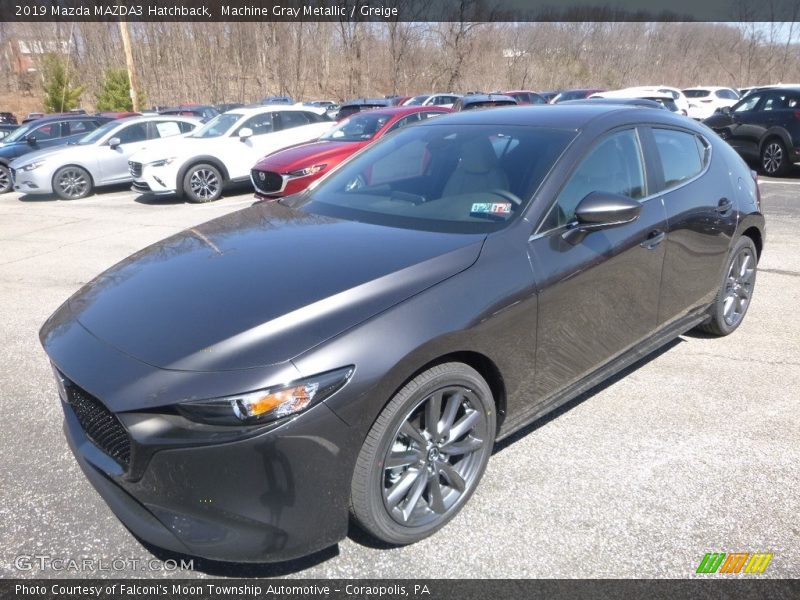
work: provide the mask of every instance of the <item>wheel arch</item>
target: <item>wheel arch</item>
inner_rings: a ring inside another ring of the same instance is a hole
[[[763,237],[761,232],[759,228],[755,226],[750,226],[742,232],[742,236],[750,238],[753,242],[756,248],[757,254],[757,259],[760,260],[762,252],[763,246]]]
[[[785,149],[789,150],[792,146],[791,136],[784,128],[776,126],[768,129],[762,137],[759,147],[759,156],[762,152],[766,144],[773,139],[778,139],[783,144]]]

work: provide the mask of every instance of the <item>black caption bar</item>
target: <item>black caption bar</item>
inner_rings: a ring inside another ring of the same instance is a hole
[[[84,600],[91,597],[100,600],[148,600],[158,598],[177,600],[319,599],[341,600],[358,598],[381,600],[484,600],[488,598],[526,598],[546,600],[631,600],[641,598],[652,600],[686,600],[726,598],[731,600],[796,599],[800,594],[800,580],[741,579],[727,580],[722,578],[698,579],[688,580],[352,580],[239,580],[235,579],[191,580],[0,580],[0,598],[20,600]]]
[[[92,0],[1,0],[0,5],[0,21],[14,22],[61,21],[212,21],[290,22],[295,21],[369,21],[462,22],[495,21],[515,22],[570,21],[637,21],[776,22],[797,21],[800,14],[800,1],[796,0],[637,0],[311,0],[117,0],[96,2]]]

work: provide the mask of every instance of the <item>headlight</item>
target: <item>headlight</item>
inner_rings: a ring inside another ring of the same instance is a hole
[[[268,422],[301,412],[320,402],[342,388],[353,374],[354,368],[350,366],[283,385],[227,397],[206,400],[185,402],[178,405],[178,410],[189,419],[215,425],[247,425]]]
[[[39,162],[34,162],[24,166],[19,169],[20,170],[24,172],[31,171],[40,167],[44,164],[44,161],[37,161]]]
[[[169,157],[171,158],[167,158],[147,163],[148,166],[154,167],[158,167],[165,166],[170,164],[174,161],[176,157]]]
[[[298,177],[302,177],[314,174],[324,169],[328,165],[324,164],[317,165],[294,171],[288,173],[289,176],[294,178]]]

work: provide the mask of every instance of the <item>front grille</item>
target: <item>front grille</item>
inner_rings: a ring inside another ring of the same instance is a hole
[[[98,447],[126,469],[129,467],[130,461],[131,448],[129,436],[117,417],[98,400],[68,380],[64,380],[68,403],[74,412],[78,421],[89,439]]]
[[[129,168],[131,176],[135,178],[141,177],[142,173],[143,167],[142,163],[131,161],[129,161]]]
[[[283,178],[279,173],[264,171],[254,169],[251,174],[252,180],[257,191],[268,194],[278,192],[283,188]]]

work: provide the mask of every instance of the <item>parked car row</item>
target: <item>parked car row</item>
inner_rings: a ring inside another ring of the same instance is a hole
[[[624,104],[663,109],[705,122],[746,159],[757,160],[765,174],[779,176],[787,173],[793,162],[800,162],[800,88],[783,84],[752,89],[742,99],[732,87],[704,86],[681,90],[667,86],[641,86],[607,91],[591,88],[545,92],[522,90],[487,93],[474,91],[463,94],[445,92],[422,94],[411,97],[358,98],[338,105],[332,99],[293,104],[289,96],[267,96],[262,104],[247,106],[231,104],[232,109],[222,113],[210,105],[184,104],[170,108],[159,107],[158,114],[116,113],[50,115],[20,125],[0,124],[0,194],[14,189],[27,194],[55,194],[64,199],[82,198],[103,186],[131,181],[135,191],[157,195],[176,194],[196,203],[218,200],[227,185],[250,180],[259,199],[280,198],[303,190],[357,151],[399,128],[449,112],[501,106],[588,103]]]

